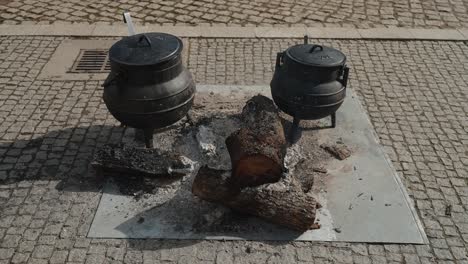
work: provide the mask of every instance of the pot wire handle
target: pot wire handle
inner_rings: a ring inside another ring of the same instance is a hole
[[[350,68],[346,65],[345,64],[343,72],[343,76],[341,80],[343,86],[346,88],[348,83],[349,69]]]
[[[278,52],[277,54],[276,61],[276,67],[280,67],[281,66],[282,58],[283,53],[282,52]]]
[[[319,48],[321,52],[322,50],[323,52],[323,46],[319,45],[313,45],[311,49],[309,50],[309,54],[310,53],[314,52],[315,49]]]
[[[150,46],[151,48],[151,44],[152,44],[149,38],[144,34],[142,34],[139,39],[138,41],[140,44],[142,40],[145,39],[149,47]]]

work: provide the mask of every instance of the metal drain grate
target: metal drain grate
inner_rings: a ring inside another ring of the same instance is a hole
[[[108,50],[100,49],[81,49],[76,60],[72,67],[70,71],[72,73],[104,73],[110,71],[110,66],[108,58]]]

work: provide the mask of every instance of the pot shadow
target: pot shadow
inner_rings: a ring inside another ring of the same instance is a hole
[[[13,185],[25,181],[29,182],[40,181],[55,181],[58,183],[53,188],[62,192],[97,192],[110,193],[106,186],[106,178],[97,177],[96,172],[89,165],[96,150],[106,144],[115,144],[135,139],[135,133],[130,133],[126,127],[105,125],[94,125],[88,126],[74,127],[48,132],[42,136],[28,140],[18,140],[11,142],[0,142],[0,150],[4,157],[1,166],[1,171],[0,185]],[[157,214],[159,210],[157,206],[136,215],[119,225],[119,229],[124,230],[133,228],[141,224],[142,219],[152,219],[148,216]],[[153,248],[166,248],[183,247],[199,243],[201,239],[205,239],[209,236],[200,236],[199,239],[191,239],[179,241],[163,241],[149,243]],[[139,239],[125,238],[132,245],[136,248],[148,248],[148,243],[143,243]],[[171,199],[168,205],[173,206],[181,201],[180,195],[187,195],[187,189],[182,194],[180,190],[175,195],[176,199]],[[232,219],[237,219],[237,225],[242,225],[247,217],[233,215]],[[199,210],[206,213],[210,208],[221,207],[214,204],[207,206],[205,201],[204,209]],[[286,229],[285,236],[293,240],[300,234],[292,234]],[[167,216],[172,218],[181,217],[180,210],[176,210],[174,215]],[[239,238],[249,240],[253,238],[248,234]],[[181,231],[180,225],[174,227],[174,231]],[[187,209],[194,205],[189,202]],[[201,221],[198,225],[208,224]],[[266,222],[263,226],[271,225]],[[175,235],[172,239],[178,239]]]
[[[18,140],[0,143],[0,152],[3,158],[0,170],[0,185],[12,185],[24,181],[58,181],[54,188],[60,191],[75,192],[100,192],[106,179],[99,176],[90,165],[96,150],[107,144],[116,144],[128,142],[144,147],[143,139],[138,137],[138,133],[133,129],[121,126],[99,125],[88,126],[74,127],[48,132],[42,136],[28,140]],[[155,131],[159,133],[170,130],[173,126]]]
[[[28,140],[18,140],[0,143],[0,150],[2,161],[0,165],[0,185],[13,186],[17,184],[54,181],[58,183],[50,186],[61,192],[107,192],[106,186],[107,178],[99,177],[90,164],[97,149],[107,144],[116,144],[135,139],[135,133],[128,133],[130,129],[120,126],[98,125],[74,127],[48,132],[39,137]],[[166,241],[155,240],[149,241],[126,238],[131,246],[139,248],[161,249],[168,248],[180,248],[199,243],[199,241],[176,241],[172,240]],[[144,142],[140,142],[142,147]]]
[[[74,192],[93,191],[97,192],[101,189],[103,181],[96,177],[93,170],[89,169],[89,164],[92,159],[95,150],[101,146],[108,143],[115,143],[119,142],[125,132],[125,128],[116,126],[100,125],[94,125],[83,127],[73,127],[49,132],[39,137],[28,140],[18,140],[11,142],[4,142],[0,144],[0,149],[4,154],[2,167],[5,169],[1,172],[6,176],[0,180],[0,184],[9,185],[24,181],[59,181],[55,187],[57,190]]]
[[[285,135],[287,139],[290,144],[294,144],[298,142],[302,137],[303,132],[308,131],[316,131],[328,129],[333,129],[331,122],[331,118],[329,117],[317,120],[301,120],[298,127],[293,131],[293,118],[284,114],[280,114],[280,119],[283,126],[283,130]]]

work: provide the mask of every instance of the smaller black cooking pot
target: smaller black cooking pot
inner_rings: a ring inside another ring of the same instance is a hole
[[[278,107],[286,113],[294,117],[294,126],[298,126],[301,119],[320,119],[328,116],[332,116],[332,127],[335,127],[336,122],[335,113],[343,102],[346,94],[346,89],[349,69],[346,65],[346,56],[340,51],[330,47],[312,44],[308,44],[308,39],[305,35],[304,44],[295,45],[290,47],[285,51],[278,53],[274,75],[270,85],[273,99]]]

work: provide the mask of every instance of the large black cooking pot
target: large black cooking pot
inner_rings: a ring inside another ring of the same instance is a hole
[[[273,78],[271,82],[271,90],[274,101],[281,110],[294,117],[294,124],[296,127],[301,119],[319,119],[328,116],[332,116],[332,126],[335,127],[335,113],[343,102],[345,97],[348,74],[349,69],[346,65],[346,56],[338,50],[328,47],[319,45],[309,44],[306,36],[303,44],[295,45],[289,48],[285,51],[277,54],[276,66]]]
[[[145,33],[126,37],[114,44],[109,51],[109,58],[111,66],[111,72],[103,85],[104,87],[103,99],[111,114],[124,125],[145,130],[145,138],[147,147],[151,147],[153,130],[171,125],[184,117],[192,106],[195,92],[195,84],[190,73],[182,64],[181,52],[183,48],[183,42],[175,36],[163,33]]]

